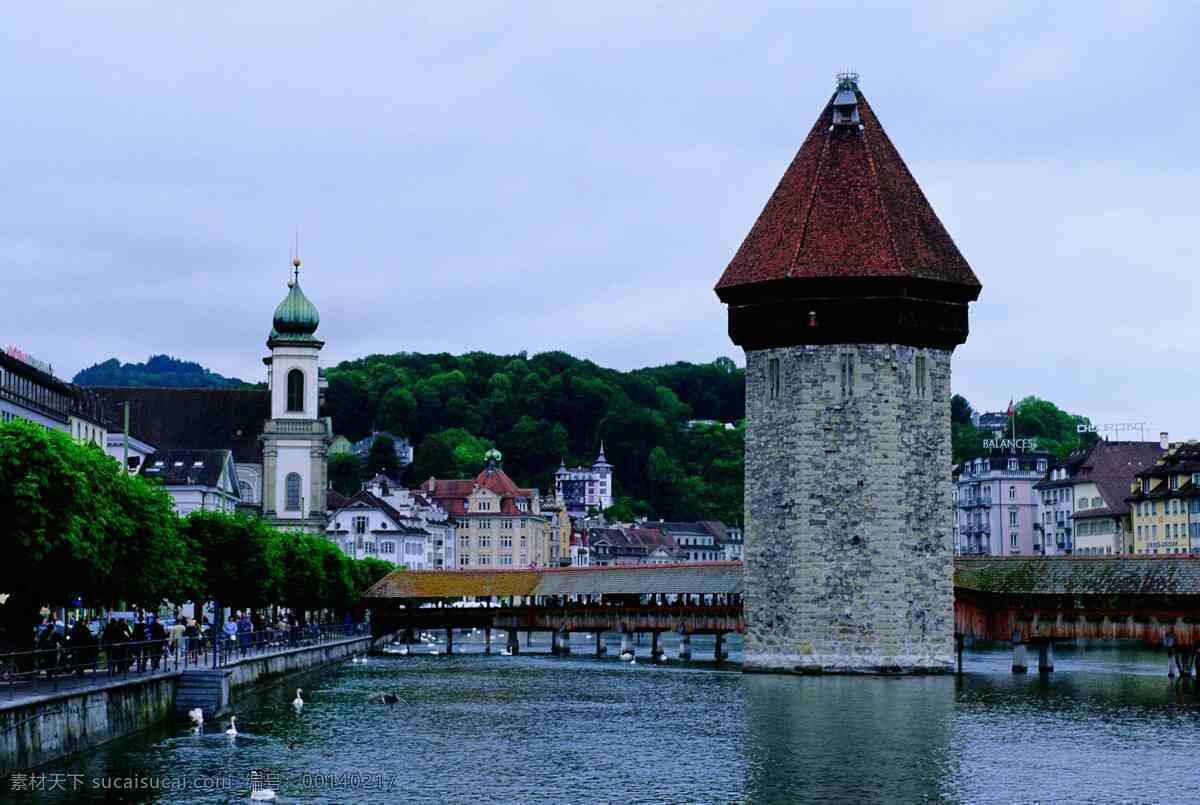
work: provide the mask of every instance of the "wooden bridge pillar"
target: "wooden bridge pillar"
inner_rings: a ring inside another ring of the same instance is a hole
[[[507,630],[506,649],[510,654],[515,655],[519,653],[520,647],[518,635],[516,630]]]
[[[657,630],[650,633],[652,637],[651,654],[651,661],[658,661],[662,660],[666,653],[660,649],[659,638],[660,633]]]
[[[569,656],[571,652],[570,645],[570,633],[564,628],[559,635],[558,647],[560,655]]]
[[[1176,642],[1175,635],[1169,632],[1164,635],[1163,644],[1166,648],[1168,653],[1168,677],[1172,678],[1176,675],[1178,666],[1175,647]]]
[[[1047,639],[1038,645],[1039,659],[1038,667],[1039,673],[1048,673],[1054,671],[1054,663],[1053,644],[1051,640]]]
[[[682,660],[690,660],[692,655],[690,644],[690,634],[685,632],[680,635],[680,645],[678,657]]]
[[[957,672],[960,676],[963,671],[963,661],[962,657],[964,648],[964,635],[961,633],[955,633],[955,644],[957,668]]]
[[[446,649],[445,653],[449,655],[453,653],[453,628],[446,628]]]
[[[602,640],[602,633],[598,631],[595,634],[595,653],[596,657],[602,657],[606,652],[606,647]]]
[[[718,632],[715,637],[715,651],[714,655],[716,663],[720,663],[729,658],[728,655],[723,648],[723,633]]]
[[[622,630],[622,637],[621,648],[619,658],[623,660],[629,660],[634,658],[633,649],[630,633],[626,630]]]
[[[486,627],[484,631],[485,640],[484,653],[490,655],[492,652],[492,631],[490,627]]]
[[[1028,668],[1027,651],[1026,646],[1020,640],[1020,632],[1014,632],[1012,636],[1012,643],[1013,649],[1011,671],[1015,674],[1027,673]]]

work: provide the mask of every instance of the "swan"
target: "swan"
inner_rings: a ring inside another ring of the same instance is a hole
[[[296,698],[292,701],[292,705],[298,710],[299,710],[303,707],[305,703],[301,696],[303,690],[297,687],[296,694]]]
[[[230,736],[236,736],[238,733],[236,729],[235,723],[236,717],[231,715],[230,720],[230,727],[226,730],[226,734]]]
[[[273,789],[264,788],[252,791],[250,799],[253,801],[273,801],[276,799],[276,795]]]
[[[630,663],[630,665],[635,665],[637,664],[636,657],[635,657],[629,661]]]
[[[188,716],[196,727],[203,727],[203,714],[202,709],[198,707],[188,711]]]

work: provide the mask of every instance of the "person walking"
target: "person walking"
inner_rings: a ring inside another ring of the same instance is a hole
[[[167,646],[168,652],[176,657],[176,663],[178,666],[178,655],[184,648],[184,637],[187,630],[186,618],[181,617],[177,614],[174,624],[167,630],[168,638],[168,642]]]
[[[228,619],[223,628],[223,632],[227,645],[231,646],[237,641],[238,621],[235,615],[231,614]]]
[[[148,647],[153,671],[158,671],[165,649],[166,641],[167,637],[165,629],[159,620],[156,615],[151,615],[148,630],[148,637],[151,642]]]
[[[94,641],[88,626],[88,621],[86,617],[80,617],[74,624],[68,637],[68,644],[70,651],[70,661],[73,665],[78,678],[82,678],[86,667],[94,667],[95,661]]]
[[[145,642],[148,638],[147,629],[143,613],[139,611],[131,631],[131,643],[132,658],[137,672],[142,672],[145,668],[147,653],[147,646]]]
[[[237,636],[240,655],[244,657],[248,652],[252,638],[252,623],[247,612],[241,613],[237,622]]]
[[[187,655],[187,661],[194,664],[198,662],[201,637],[200,627],[196,619],[191,618],[184,630],[184,638]]]

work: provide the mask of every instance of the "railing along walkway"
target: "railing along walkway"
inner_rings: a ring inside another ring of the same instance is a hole
[[[231,636],[220,633],[215,658],[211,636],[136,642],[97,643],[77,647],[70,641],[56,648],[0,654],[0,710],[47,694],[101,689],[114,683],[166,676],[190,669],[218,668],[243,659],[370,635],[366,624],[357,624],[312,625],[286,630],[265,629]]]

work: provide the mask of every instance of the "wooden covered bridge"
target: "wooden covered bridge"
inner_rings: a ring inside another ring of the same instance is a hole
[[[744,630],[742,611],[742,564],[737,562],[714,563],[517,570],[398,571],[388,575],[365,593],[375,636],[446,629],[448,651],[453,651],[453,629],[478,628],[485,631],[485,650],[490,651],[492,629],[507,632],[506,651],[519,652],[517,632],[551,632],[554,653],[569,653],[569,634],[580,631],[595,635],[597,654],[604,654],[603,632],[622,633],[622,654],[631,649],[630,636],[649,632],[652,640],[651,657],[660,657],[659,635],[666,631],[680,634],[681,658],[689,655],[691,634],[715,635],[717,661],[724,659],[723,635]]]
[[[396,571],[366,591],[375,635],[445,629],[452,647],[451,629],[483,628],[490,648],[492,629],[507,632],[507,650],[518,651],[517,632],[544,631],[553,633],[552,650],[565,654],[570,632],[586,632],[596,635],[597,653],[604,653],[600,635],[611,630],[623,634],[623,652],[632,633],[651,633],[653,656],[659,656],[658,634],[676,631],[681,637],[681,651],[688,651],[690,634],[717,635],[719,656],[722,635],[744,632],[742,566],[741,562],[523,570]],[[1024,557],[960,558],[955,563],[955,629],[960,649],[966,638],[1010,642],[1014,644],[1014,670],[1023,670],[1026,645],[1037,649],[1041,670],[1053,669],[1053,643],[1081,639],[1124,639],[1167,648],[1170,672],[1191,673],[1200,647],[1200,557],[1164,556],[1160,557]]]

